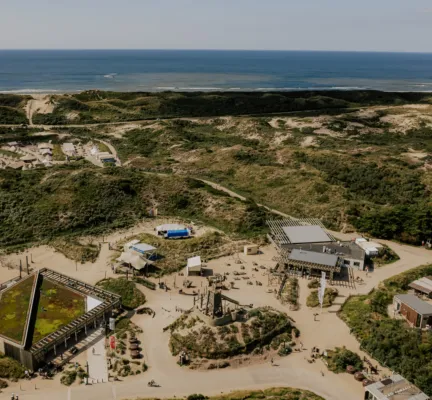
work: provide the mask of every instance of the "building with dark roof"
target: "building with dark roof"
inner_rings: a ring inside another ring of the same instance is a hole
[[[278,247],[281,253],[288,253],[296,249],[305,250],[311,252],[330,254],[339,257],[342,261],[342,266],[355,268],[363,271],[365,267],[365,250],[358,245],[354,241],[346,242],[341,242],[336,240],[325,228],[319,220],[313,219],[287,219],[285,220],[273,220],[267,221],[270,231],[269,239]]]
[[[395,313],[402,315],[413,327],[422,328],[426,328],[426,326],[432,326],[432,304],[428,302],[422,300],[413,294],[399,294],[394,296],[394,300],[393,302]]]

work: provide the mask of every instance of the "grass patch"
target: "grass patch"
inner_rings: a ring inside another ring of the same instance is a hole
[[[18,154],[14,152],[2,149],[0,149],[0,155],[1,155],[14,158],[15,159],[19,159],[21,156]]]
[[[51,245],[58,251],[63,254],[68,258],[75,261],[83,263],[88,262],[95,262],[99,255],[100,249],[98,245],[92,244],[80,244],[77,240],[71,239],[67,240],[59,239],[52,242]]]
[[[52,157],[53,161],[65,161],[66,159],[66,157],[62,150],[61,145],[57,143],[53,145]]]
[[[323,308],[327,308],[331,306],[333,302],[338,295],[338,290],[333,288],[326,288],[323,303]],[[312,290],[307,299],[306,305],[309,307],[316,307],[320,306],[318,295],[318,290]]]
[[[33,343],[37,342],[46,336],[60,329],[61,327],[66,325],[85,313],[86,307],[86,300],[83,296],[65,287],[59,285],[47,279],[43,278],[42,284],[39,291],[40,295],[38,306],[34,332],[33,337]]]
[[[114,279],[110,278],[105,280],[100,281],[95,285],[101,288],[119,295],[122,297],[122,305],[127,308],[134,309],[144,304],[146,300],[145,295],[136,287],[136,283],[132,281],[126,280],[126,278],[122,278]]]
[[[157,248],[157,252],[159,257],[154,264],[156,272],[164,274],[173,272],[186,266],[188,258],[193,254],[200,254],[201,258],[207,260],[214,258],[224,251],[224,246],[230,242],[227,237],[217,232],[212,232],[202,236],[179,240],[168,240],[149,234],[142,234],[137,236],[141,242],[151,245]]]
[[[1,295],[0,302],[0,334],[14,341],[22,343],[24,330],[28,314],[34,280],[34,275],[26,278],[8,290],[4,291]]]
[[[285,388],[271,388],[263,390],[256,390],[252,391],[246,390],[240,391],[236,391],[212,397],[208,397],[201,394],[193,394],[187,397],[187,400],[246,400],[250,399],[273,400],[324,400],[323,398],[309,391],[300,389],[283,387]],[[139,399],[142,400],[156,400],[154,399]]]

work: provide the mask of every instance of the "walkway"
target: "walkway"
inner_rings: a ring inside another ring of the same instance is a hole
[[[97,383],[108,382],[108,372],[106,355],[105,342],[105,336],[100,336],[100,339],[90,347],[87,350],[87,360],[89,368],[89,383],[92,384]],[[99,329],[99,333],[103,335],[103,329]]]

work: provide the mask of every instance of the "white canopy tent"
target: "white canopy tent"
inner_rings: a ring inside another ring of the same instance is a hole
[[[145,260],[137,254],[133,254],[128,252],[122,252],[120,256],[117,260],[121,263],[127,264],[137,270],[141,270],[145,268],[147,264],[146,260]]]

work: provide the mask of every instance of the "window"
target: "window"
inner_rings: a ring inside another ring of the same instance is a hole
[[[360,262],[355,262],[352,264],[356,267],[360,267]]]

